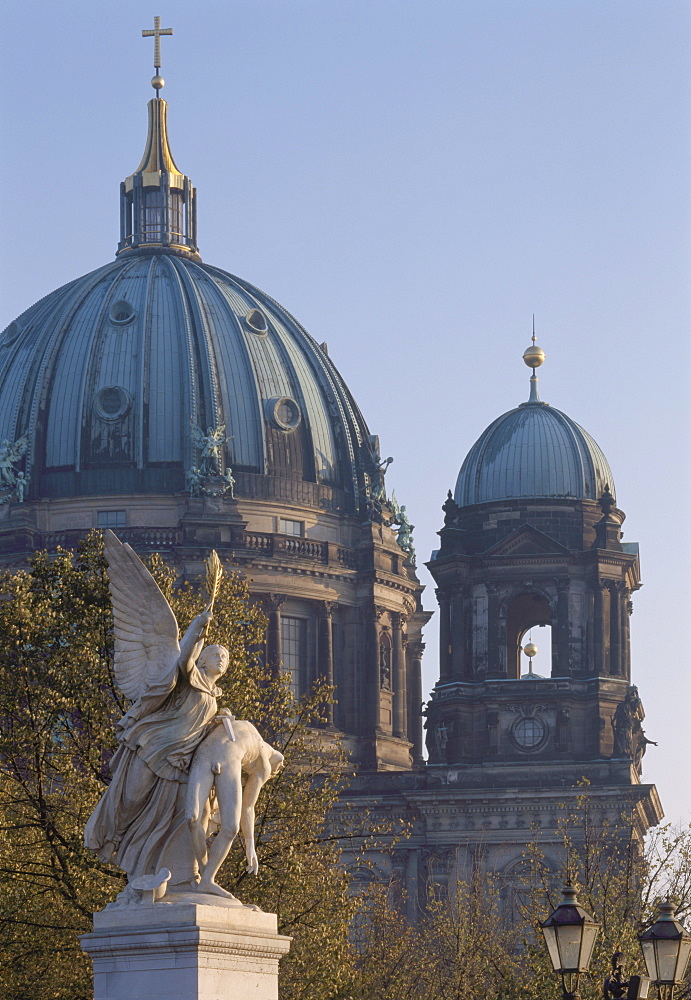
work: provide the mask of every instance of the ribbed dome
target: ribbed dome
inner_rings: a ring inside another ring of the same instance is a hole
[[[460,470],[455,491],[455,501],[460,507],[481,503],[516,498],[571,498],[596,500],[603,492],[606,484],[614,496],[613,477],[605,456],[590,435],[564,413],[542,402],[536,401],[523,404],[497,418],[483,433],[470,450]]]
[[[326,353],[282,307],[255,287],[219,269],[173,253],[131,252],[55,291],[27,310],[0,335],[0,439],[12,442],[27,434],[26,470],[31,496],[48,497],[122,493],[169,492],[184,489],[186,471],[200,464],[194,434],[225,424],[226,442],[222,461],[238,474],[238,493],[246,473],[254,495],[276,495],[256,482],[256,475],[303,481],[344,491],[337,502],[353,509],[364,485],[363,462],[369,452],[369,434],[359,411]],[[305,490],[305,502],[321,503],[323,490]]]

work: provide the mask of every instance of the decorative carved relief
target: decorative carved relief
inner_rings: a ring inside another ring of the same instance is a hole
[[[280,609],[287,600],[287,594],[268,593],[263,599],[268,613],[274,613],[280,611]]]

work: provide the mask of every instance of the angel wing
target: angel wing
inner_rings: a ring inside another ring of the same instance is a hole
[[[198,425],[192,419],[190,422],[190,427],[193,446],[202,451],[206,445],[206,436]]]
[[[105,535],[105,549],[114,618],[115,644],[114,667],[117,685],[127,698],[135,701],[148,685],[160,681],[174,668],[180,652],[178,626],[173,611],[152,576],[129,544],[122,543],[112,531],[106,530]]]

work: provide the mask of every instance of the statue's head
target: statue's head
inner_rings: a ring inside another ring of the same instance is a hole
[[[208,677],[214,681],[220,679],[226,671],[229,665],[229,653],[225,646],[216,644],[212,644],[203,649],[197,661],[197,667]]]
[[[283,766],[284,762],[284,755],[280,752],[273,749],[269,759],[271,770],[271,775],[274,777]]]

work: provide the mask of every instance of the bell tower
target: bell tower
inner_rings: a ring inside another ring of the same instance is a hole
[[[641,585],[638,545],[623,539],[624,512],[617,506],[612,471],[596,442],[573,420],[540,399],[535,369],[546,359],[534,338],[523,359],[532,370],[529,400],[496,419],[478,439],[463,463],[454,492],[446,498],[440,546],[427,565],[437,585],[440,620],[440,675],[425,713],[429,771],[452,776],[458,787],[485,788],[493,801],[517,796],[514,808],[536,821],[553,788],[563,800],[585,780],[596,794],[606,815],[611,806],[611,821],[624,810],[631,816],[638,837],[662,817],[655,787],[640,784],[641,759],[649,742],[643,728],[644,711],[637,690],[631,683],[629,623],[632,596]],[[526,841],[505,818],[503,840]]]
[[[526,844],[536,842],[549,870],[563,872],[565,822],[573,844],[585,843],[584,803],[590,823],[624,846],[639,842],[663,816],[655,786],[641,783],[641,760],[649,742],[643,727],[645,713],[636,687],[632,685],[629,628],[632,595],[641,587],[638,545],[623,538],[624,513],[617,504],[613,475],[605,456],[591,436],[570,417],[540,399],[536,371],[546,356],[534,340],[522,357],[531,370],[529,400],[495,419],[472,447],[462,465],[454,491],[444,501],[440,545],[427,565],[434,579],[439,607],[440,658],[438,679],[424,713],[428,761],[420,768],[359,773],[351,783],[346,796],[352,806],[364,811],[374,803],[387,814],[406,817],[412,833],[397,844],[390,858],[381,855],[375,863],[405,890],[409,917],[413,921],[432,884],[442,894],[480,868],[497,874],[508,888],[525,861]]]

